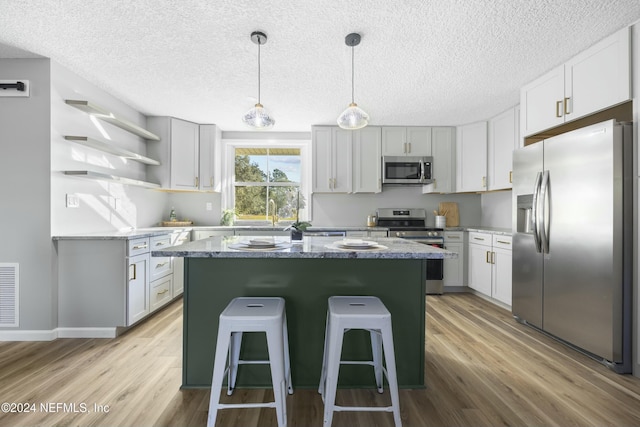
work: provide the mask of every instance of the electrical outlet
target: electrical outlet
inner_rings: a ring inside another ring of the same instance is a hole
[[[206,205],[206,209],[207,211],[211,211],[212,209],[212,204],[211,202],[207,202]]]
[[[75,194],[66,194],[66,207],[69,208],[78,208],[79,206],[79,197]]]

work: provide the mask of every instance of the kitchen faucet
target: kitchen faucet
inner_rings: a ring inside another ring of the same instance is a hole
[[[269,199],[269,209],[271,213],[272,226],[276,227],[275,226],[275,225],[278,219],[277,218],[277,209],[275,201],[273,199]]]

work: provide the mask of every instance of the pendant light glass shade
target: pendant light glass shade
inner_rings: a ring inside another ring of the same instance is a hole
[[[255,106],[245,113],[242,119],[244,123],[253,128],[258,129],[267,129],[272,127],[275,123],[275,121],[269,114],[260,102],[260,45],[267,43],[267,36],[263,32],[255,31],[251,34],[251,40],[258,45],[258,101]]]
[[[361,36],[356,33],[352,33],[346,36],[345,41],[346,45],[352,47],[352,100],[347,109],[342,112],[338,118],[337,122],[340,128],[352,130],[361,129],[368,125],[369,121],[369,116],[365,111],[358,107],[354,100],[354,47],[360,43]]]
[[[264,108],[261,103],[257,103],[254,107],[247,111],[243,117],[243,122],[252,127],[258,129],[266,129],[272,127],[275,123],[275,121]]]
[[[338,117],[337,122],[339,126],[344,129],[349,129],[353,130],[360,129],[368,125],[369,121],[369,115],[360,108],[355,103],[351,103],[347,109],[343,111],[341,115]]]

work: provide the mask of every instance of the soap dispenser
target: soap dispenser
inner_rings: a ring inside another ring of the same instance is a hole
[[[174,206],[172,207],[169,218],[169,220],[173,222],[177,221],[177,217]]]

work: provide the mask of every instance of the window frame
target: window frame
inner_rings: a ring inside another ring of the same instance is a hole
[[[311,188],[311,161],[310,156],[311,152],[310,148],[311,140],[279,140],[275,139],[267,140],[239,140],[235,139],[231,140],[223,140],[223,172],[221,206],[222,210],[234,209],[235,205],[235,148],[291,148],[300,149],[301,173],[299,185],[300,191],[307,203],[305,210],[307,215],[301,215],[299,221],[311,221],[312,215]],[[271,225],[271,220],[241,220],[235,219],[235,225]],[[252,186],[291,186],[292,182],[272,182],[264,185],[256,183]],[[293,221],[281,221],[281,225],[287,225]],[[253,183],[245,183],[249,186]]]

